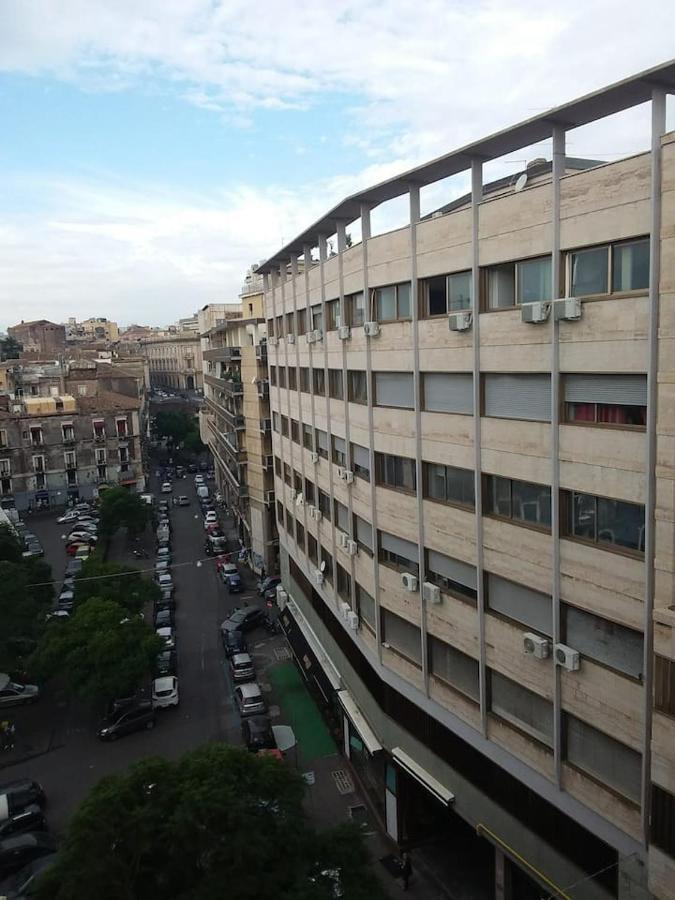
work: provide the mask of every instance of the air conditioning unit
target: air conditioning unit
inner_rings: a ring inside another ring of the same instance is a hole
[[[358,546],[357,542],[351,539],[348,539],[343,547],[349,556],[355,556],[358,551]]]
[[[314,574],[315,583],[318,585],[322,585],[324,582],[324,576],[323,572],[316,570]]]
[[[312,338],[312,342],[320,342],[323,338],[323,333],[321,329],[316,329],[309,333]]]
[[[579,652],[564,644],[559,643],[555,645],[555,662],[569,671],[577,671],[580,666],[580,657]]]
[[[370,337],[374,337],[380,334],[380,326],[378,322],[373,321],[369,321],[364,323],[364,332],[366,336]]]
[[[340,340],[346,340],[350,338],[350,325],[343,325],[338,328],[338,335]]]
[[[295,344],[296,339],[295,334],[288,334],[286,337],[286,344],[291,345]]]
[[[551,305],[549,301],[522,303],[521,310],[521,320],[526,323],[537,324],[545,322],[550,315]]]
[[[350,610],[350,612],[348,613],[346,621],[349,628],[353,630],[357,630],[359,626],[359,616],[355,612]]]
[[[312,505],[308,505],[307,510],[308,517],[311,519],[314,519],[314,515],[316,507]]]
[[[580,299],[573,297],[568,297],[554,301],[553,307],[554,311],[554,317],[556,320],[575,321],[580,320],[582,313],[582,305]]]
[[[283,589],[281,585],[278,585],[276,591],[276,601],[278,606],[280,610],[284,609],[288,601],[288,594],[285,589]]]
[[[307,343],[313,343],[316,341],[315,334],[317,332],[311,331],[306,333],[306,337]]]
[[[349,535],[342,531],[338,530],[336,536],[336,542],[339,548],[344,549],[347,541],[349,540]]]
[[[349,603],[345,602],[339,602],[339,610],[342,618],[346,620],[348,614],[351,610]]]
[[[459,332],[467,331],[471,328],[472,322],[472,311],[464,311],[449,315],[448,320],[449,330]]]
[[[268,345],[271,346],[276,346],[278,342],[278,339],[274,336],[269,336],[267,340]]]
[[[311,455],[311,459],[312,463],[317,464],[319,463],[319,458],[320,460],[319,454],[316,452],[312,452]]]
[[[337,475],[338,479],[343,480],[344,480],[345,475],[345,471],[346,471],[344,467],[338,467],[337,470]]]
[[[407,591],[412,592],[416,592],[418,589],[418,578],[410,573],[401,573],[401,581],[403,586]]]
[[[427,602],[435,604],[441,604],[441,595],[440,588],[436,585],[430,582],[424,582],[423,587],[423,599]]]
[[[344,481],[348,484],[349,484],[353,483],[354,477],[354,473],[350,470],[346,469],[344,472]]]
[[[318,507],[314,507],[314,512],[313,516],[314,520],[318,523],[321,522],[323,516],[322,512]]]
[[[525,653],[533,656],[538,659],[545,659],[550,656],[551,644],[549,640],[535,633],[527,632],[523,634],[523,648]]]

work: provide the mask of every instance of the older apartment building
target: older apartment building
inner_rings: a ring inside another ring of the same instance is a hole
[[[240,541],[247,550],[251,567],[255,571],[274,572],[278,566],[278,537],[275,523],[273,462],[267,367],[266,325],[263,315],[262,278],[259,286],[248,280],[241,298],[249,315],[238,319],[228,318],[202,333],[204,368],[204,403],[200,411],[200,435],[213,454],[217,484],[228,507],[232,509],[237,521]]]
[[[191,390],[202,390],[202,351],[199,336],[193,329],[182,332],[174,332],[155,337],[149,337],[141,339],[141,351],[148,361],[151,388],[169,387],[180,391]]]
[[[423,851],[440,872],[445,865],[480,897],[673,898],[675,887],[675,134],[665,134],[665,98],[675,87],[675,64],[669,64],[575,101],[348,198],[259,267],[265,278],[277,516],[283,584],[281,620],[303,673],[343,726],[344,746],[394,841]],[[566,159],[566,132],[641,103],[652,103],[651,151],[602,165]],[[483,185],[484,163],[551,137],[553,160],[506,182]],[[420,188],[469,170],[472,194],[421,219]],[[371,237],[371,211],[400,195],[408,198],[409,225]],[[362,242],[348,247],[347,227],[359,218]],[[327,238],[337,233],[337,254],[329,256]]]

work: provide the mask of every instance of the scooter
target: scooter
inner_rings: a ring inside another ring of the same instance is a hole
[[[280,627],[279,623],[277,619],[267,615],[263,622],[263,626],[268,633],[274,635],[280,633]]]

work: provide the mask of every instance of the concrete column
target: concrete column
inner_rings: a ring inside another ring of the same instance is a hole
[[[310,245],[306,244],[303,249],[304,265],[304,279],[307,329],[311,331],[311,309],[309,289],[309,274],[311,267],[312,254]],[[312,436],[314,436],[315,422],[315,415],[314,398],[310,384],[309,389],[310,404],[309,413],[309,423],[312,429]],[[309,522],[307,512],[307,504],[303,504],[303,510],[304,524],[307,537]],[[312,348],[313,345],[309,344],[309,365],[311,368]],[[308,479],[315,483],[315,476],[312,469]],[[304,432],[301,436],[302,445],[304,451]],[[301,429],[304,422],[304,417],[301,423]]]
[[[506,859],[503,852],[496,846],[494,852],[495,856],[494,861],[495,875],[494,896],[495,900],[508,900],[507,884]]]

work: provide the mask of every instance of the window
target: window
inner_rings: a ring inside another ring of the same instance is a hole
[[[124,417],[116,420],[116,425],[118,438],[124,438],[128,436],[127,425],[127,421]]]
[[[296,519],[296,541],[299,546],[304,552],[305,546],[305,535],[304,528],[301,523],[299,519]]]
[[[120,446],[118,451],[119,453],[119,460],[122,465],[127,464],[129,460],[129,452],[127,446]]]
[[[410,409],[414,409],[414,385],[412,373],[380,372],[374,372],[374,389],[375,403],[380,406]]]
[[[345,306],[348,322],[352,326],[359,326],[363,325],[366,319],[366,307],[364,294],[362,291],[345,297]]]
[[[35,472],[44,472],[45,470],[44,460],[45,460],[44,456],[32,456],[33,470]]]
[[[290,430],[291,438],[295,443],[299,443],[299,423],[295,420],[291,418],[290,425]]]
[[[550,487],[491,475],[485,476],[485,514],[507,518],[550,531],[551,523],[551,504]]]
[[[326,432],[319,429],[315,429],[316,443],[316,449],[320,457],[328,460],[328,437]]]
[[[76,463],[76,455],[74,451],[68,451],[64,453],[64,461],[66,470],[75,469],[77,464]]]
[[[473,411],[473,379],[471,373],[423,373],[422,378],[423,404],[425,411],[455,413],[472,415]]]
[[[287,335],[291,334],[295,334],[295,317],[293,312],[287,313],[285,318],[286,332]]]
[[[279,428],[279,413],[276,411],[272,411],[272,420],[273,430],[278,433],[280,429]]]
[[[0,476],[7,477],[11,475],[11,459],[0,459]]]
[[[300,390],[303,392],[309,392],[310,388],[309,377],[309,371],[308,367],[300,367]]]
[[[568,254],[568,274],[569,292],[571,296],[583,296],[624,292],[649,289],[649,238],[624,243],[573,251]]]
[[[295,366],[289,366],[287,371],[288,383],[288,388],[291,390],[297,390],[297,370]]]
[[[306,478],[304,484],[304,490],[305,502],[309,505],[316,505],[315,498],[315,486],[313,482]]]
[[[650,832],[651,842],[670,856],[675,858],[675,796],[653,782],[651,788],[651,811]]]
[[[103,420],[94,420],[93,423],[94,440],[101,440],[105,438],[105,425]]]
[[[64,442],[70,442],[75,440],[74,427],[72,424],[62,424],[62,436]],[[0,440],[0,447],[2,443]]]
[[[647,379],[645,375],[587,375],[572,374],[564,376],[563,386],[565,403],[565,418],[567,422],[586,424],[642,428],[646,427],[647,403]]]
[[[272,337],[275,336],[275,319],[271,318],[267,320],[267,330],[268,336]]]
[[[307,333],[307,312],[306,308],[302,308],[297,310],[296,316],[297,322],[297,333],[300,335]]]
[[[577,650],[584,656],[606,665],[634,678],[642,679],[643,663],[643,638],[641,633],[605,619],[586,611],[562,604],[561,607],[564,632],[564,642]]]
[[[312,330],[316,330],[323,331],[323,313],[321,303],[311,306],[310,311]]]
[[[373,556],[373,531],[372,524],[355,514],[353,515],[354,528],[353,533],[360,548],[364,550],[369,556]]]
[[[376,483],[388,487],[393,487],[411,493],[416,493],[416,477],[415,460],[381,453],[375,453]]]
[[[518,304],[547,300],[551,300],[551,256],[501,264],[489,267],[484,272],[486,291],[486,308],[489,310],[514,307]]]
[[[313,391],[315,395],[324,396],[325,394],[325,372],[323,368],[312,368],[312,379]]]
[[[432,675],[464,694],[474,701],[479,702],[479,666],[478,661],[435,637],[429,635],[428,642],[429,670]]]
[[[524,625],[544,635],[550,636],[552,632],[552,602],[550,596],[507,580],[489,572],[486,583],[487,592],[487,608],[506,617]]]
[[[338,596],[344,600],[351,604],[351,577],[340,564],[336,564],[336,587]]]
[[[356,608],[361,622],[374,634],[376,629],[376,623],[375,602],[372,596],[363,588],[357,583],[355,587],[356,604]]]
[[[333,562],[331,554],[321,545],[321,571],[322,571],[326,582],[332,585],[333,581]]]
[[[303,423],[302,427],[303,439],[303,446],[307,449],[311,451],[314,449],[313,433],[311,425]]]
[[[334,399],[344,399],[343,378],[343,370],[339,369],[329,369],[328,372],[329,396]]]
[[[277,512],[277,522],[282,529],[284,526],[284,508],[281,502],[278,499],[276,504]]]
[[[473,509],[475,505],[475,496],[474,473],[470,470],[433,463],[423,462],[424,478],[424,494],[425,498],[454,505],[459,505]]]
[[[584,722],[565,713],[566,757],[569,763],[584,771],[596,780],[608,786],[637,803],[639,802],[641,782],[641,755],[635,751]]]
[[[334,435],[332,438],[333,449],[332,447],[332,459],[335,464],[342,467],[346,467],[347,463],[346,456],[346,444],[344,439]]]
[[[471,308],[472,304],[471,295],[471,271],[465,271],[445,276],[436,276],[422,281],[423,317],[431,317]]]
[[[96,463],[100,465],[101,464],[105,464],[106,460],[106,449],[96,449],[95,452]]]
[[[284,462],[283,465],[284,481],[286,485],[290,487],[292,483],[291,473],[291,469],[288,463]]]
[[[278,384],[280,388],[286,388],[286,368],[282,366],[278,366]]]
[[[41,427],[30,427],[30,438],[32,446],[37,446],[42,445],[43,441],[43,435]]]
[[[331,520],[331,504],[329,495],[319,488],[318,491],[318,507],[325,519],[330,522]]]
[[[103,481],[107,479],[107,469],[105,465],[99,465],[97,468],[97,475],[98,479]]]
[[[387,610],[381,609],[382,642],[418,666],[421,666],[422,659],[421,646],[421,633],[419,628]]]
[[[281,461],[279,457],[275,456],[274,459],[274,466],[275,474],[277,477],[281,477]]]
[[[311,533],[307,532],[307,549],[308,555],[311,561],[316,565],[318,565],[317,544],[316,540]]]
[[[368,400],[367,381],[367,373],[363,371],[350,370],[347,374],[348,397],[349,401],[362,404],[367,404]]]
[[[553,739],[553,706],[551,702],[517,683],[490,669],[490,710],[495,715],[547,745],[552,747]]]
[[[276,319],[277,327],[277,334],[280,339],[285,335],[284,328],[284,319],[283,315],[279,315]]]
[[[326,303],[326,331],[332,331],[336,330],[341,326],[340,307],[340,299],[334,299]]]
[[[77,485],[77,473],[75,469],[68,469],[66,472],[67,482],[67,486],[71,487]]]
[[[337,500],[334,500],[334,513],[335,517],[334,520],[337,527],[344,532],[348,534],[350,533],[349,524],[349,512],[347,507]]]
[[[293,488],[295,495],[302,494],[303,490],[303,481],[302,476],[298,472],[294,470],[293,473]]]
[[[357,444],[351,443],[351,455],[352,465],[355,476],[362,478],[366,481],[370,482],[370,457],[369,450]]]
[[[475,567],[459,560],[444,555],[434,550],[426,550],[426,576],[429,581],[440,587],[442,591],[464,600],[469,600],[475,603],[477,598],[477,576]]]
[[[643,505],[585,494],[565,491],[562,495],[565,505],[565,513],[563,518],[564,532],[567,537],[578,538],[603,545],[607,549],[613,547],[644,553],[645,514]]]
[[[401,284],[378,288],[373,291],[376,319],[380,322],[386,322],[400,320],[406,320],[411,318],[411,286],[409,281]]]
[[[484,415],[494,417],[546,422],[551,421],[551,391],[550,374],[483,374],[484,398]]]
[[[671,716],[675,717],[675,661],[655,654],[654,659],[654,708],[659,711]]]
[[[416,544],[385,532],[379,532],[379,552],[378,557],[380,562],[400,572],[407,572],[418,576],[419,572],[418,555],[418,549]]]
[[[286,509],[286,529],[289,534],[291,538],[295,537],[295,521],[293,517],[290,512]]]
[[[287,417],[282,415],[281,418],[281,435],[287,437],[289,433],[289,422]]]

